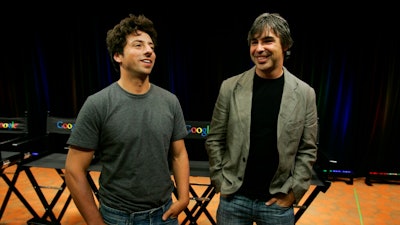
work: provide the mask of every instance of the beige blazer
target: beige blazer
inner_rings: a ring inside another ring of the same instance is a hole
[[[287,193],[292,189],[297,203],[309,188],[312,176],[312,168],[317,156],[317,145],[318,119],[315,92],[313,88],[292,74],[284,67],[284,77],[285,81],[277,125],[277,145],[279,153],[279,165],[269,188],[270,194],[280,193]],[[251,110],[253,78],[255,73],[255,66],[247,71],[227,79],[222,82],[211,120],[209,133],[206,140],[205,145],[209,157],[211,182],[221,194],[231,194],[237,191],[241,185],[245,170],[247,159],[249,151]],[[259,175],[262,176],[262,170]]]

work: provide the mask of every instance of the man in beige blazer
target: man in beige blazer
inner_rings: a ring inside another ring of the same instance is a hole
[[[276,224],[294,224],[294,213],[293,204],[297,203],[309,188],[312,175],[312,168],[317,156],[317,139],[318,119],[315,92],[313,88],[289,72],[283,65],[285,55],[293,43],[287,21],[277,14],[264,13],[256,19],[248,34],[248,41],[250,48],[250,56],[255,65],[251,69],[223,81],[215,105],[205,146],[209,157],[211,180],[216,189],[220,194],[220,200],[217,212],[217,225],[241,225],[257,223],[257,225]]]

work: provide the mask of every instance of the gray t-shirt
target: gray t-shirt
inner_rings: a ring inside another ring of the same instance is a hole
[[[78,114],[75,125],[67,144],[89,149],[96,149],[96,155],[100,155],[100,162],[102,166],[102,170],[99,180],[99,194],[101,203],[116,209],[128,212],[134,212],[146,210],[157,207],[165,203],[171,196],[174,186],[172,181],[168,163],[168,153],[171,141],[182,139],[188,134],[182,110],[178,99],[174,94],[153,84],[148,92],[142,95],[131,94],[125,91],[115,82],[102,90],[88,97]]]

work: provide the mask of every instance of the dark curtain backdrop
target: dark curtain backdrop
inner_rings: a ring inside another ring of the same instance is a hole
[[[54,10],[31,11],[27,9],[12,8],[7,16],[3,13],[0,18],[3,45],[0,64],[0,116],[22,115],[27,110],[30,116],[32,132],[43,132],[45,115],[48,111],[54,116],[75,117],[86,97],[117,80],[119,76],[113,70],[105,45],[106,31],[130,13],[143,13],[153,20],[159,33],[156,66],[150,78],[151,82],[167,89],[176,94],[180,100],[187,120],[210,120],[215,100],[222,80],[252,67],[246,40],[248,29],[257,15],[264,11],[277,12],[284,16],[290,24],[294,40],[291,56],[285,65],[292,72],[316,89],[320,124],[320,149],[323,154],[338,161],[343,169],[351,169],[362,175],[367,171],[376,170],[400,173],[400,156],[396,129],[400,126],[399,79],[399,37],[397,29],[395,7],[387,4],[375,5],[361,5],[351,8],[344,3],[307,4],[260,1],[247,1],[241,5],[215,7],[212,3],[191,3],[191,6],[173,4],[165,9],[151,5],[129,5],[113,6],[102,11],[72,9],[61,12]]]

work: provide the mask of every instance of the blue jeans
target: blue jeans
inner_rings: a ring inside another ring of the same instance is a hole
[[[220,196],[220,202],[217,211],[217,215],[216,217],[218,225],[253,225],[253,221],[258,225],[295,225],[294,210],[293,206],[289,207],[282,207],[277,205],[276,203],[270,206],[265,205],[265,201],[260,201],[256,199],[251,199],[241,195],[231,195],[227,196]]]
[[[100,212],[106,224],[111,225],[178,225],[178,218],[169,218],[165,221],[162,220],[162,216],[169,208],[172,204],[172,198],[167,203],[157,208],[152,209],[144,211],[129,213],[108,207],[103,204],[100,205]]]

